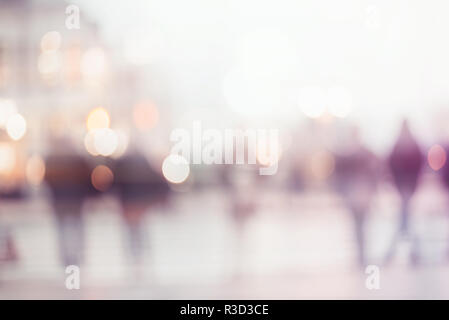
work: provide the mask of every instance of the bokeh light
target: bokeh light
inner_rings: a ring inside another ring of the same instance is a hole
[[[61,45],[61,36],[59,32],[55,31],[50,31],[45,34],[42,38],[40,43],[42,52],[53,52],[59,50],[59,49]]]
[[[102,129],[109,128],[110,124],[110,117],[108,112],[103,108],[96,108],[90,112],[87,118],[86,124],[89,131],[97,129]]]
[[[118,146],[118,138],[117,134],[114,130],[107,128],[97,129],[93,131],[94,137],[94,146],[97,153],[103,156],[111,156],[117,150]]]
[[[116,150],[114,152],[111,156],[114,158],[119,158],[125,154],[128,148],[129,142],[129,135],[123,130],[115,130],[115,132],[117,136],[118,141]]]
[[[98,156],[99,154],[95,148],[95,131],[90,131],[86,133],[84,140],[84,145],[87,152],[93,156]]]
[[[103,192],[107,191],[112,184],[114,179],[114,175],[110,168],[104,165],[100,165],[96,167],[95,167],[91,174],[91,182],[95,189],[99,191]]]
[[[169,182],[177,184],[182,183],[189,177],[190,171],[190,167],[188,161],[184,157],[175,154],[171,154],[163,161],[162,170],[163,175]]]
[[[7,132],[10,138],[14,140],[19,140],[26,134],[27,126],[25,118],[21,115],[17,113],[8,118],[6,125]]]
[[[447,159],[447,156],[445,151],[440,145],[436,144],[431,147],[428,152],[427,158],[429,166],[435,171],[437,171],[442,168],[445,164]]]

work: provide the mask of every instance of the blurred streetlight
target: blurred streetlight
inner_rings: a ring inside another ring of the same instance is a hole
[[[21,139],[26,133],[27,127],[26,121],[23,116],[17,113],[8,118],[6,125],[7,132],[10,138],[16,141]]]
[[[190,167],[186,159],[179,155],[172,154],[164,159],[162,167],[162,172],[167,181],[175,184],[179,184],[184,182],[188,178],[190,174]]]
[[[102,129],[109,128],[110,124],[110,117],[108,112],[103,108],[96,108],[90,112],[87,118],[86,123],[87,128],[89,131],[97,129]]]

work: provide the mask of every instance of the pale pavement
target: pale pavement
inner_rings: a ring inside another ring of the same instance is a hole
[[[1,222],[12,227],[21,259],[17,264],[0,266],[0,299],[22,298],[153,299],[290,299],[313,298],[449,298],[449,264],[446,260],[447,224],[443,195],[432,191],[429,186],[417,198],[416,210],[427,209],[425,214],[415,213],[414,228],[421,238],[420,246],[423,258],[423,265],[414,269],[407,264],[408,245],[403,243],[391,267],[381,267],[381,290],[368,290],[365,286],[366,274],[356,266],[355,248],[350,217],[338,198],[330,192],[320,191],[289,195],[268,191],[259,195],[259,211],[247,224],[245,235],[240,240],[227,209],[229,200],[218,190],[177,194],[172,206],[166,211],[160,210],[149,215],[145,225],[147,232],[145,262],[139,267],[129,264],[119,212],[114,199],[107,198],[86,203],[86,262],[81,268],[81,290],[66,290],[64,269],[59,263],[53,216],[47,203],[40,196],[25,203],[5,204],[2,210]],[[381,192],[374,206],[367,230],[371,263],[378,265],[393,233],[396,201],[388,189]]]

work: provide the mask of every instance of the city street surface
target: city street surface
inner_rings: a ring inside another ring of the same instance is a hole
[[[417,196],[415,209],[425,208],[426,214],[415,213],[413,228],[420,239],[421,265],[413,266],[408,263],[409,242],[403,241],[393,262],[388,266],[381,266],[382,257],[395,228],[394,199],[390,196],[391,190],[380,192],[371,214],[367,229],[370,261],[380,267],[380,290],[368,290],[365,284],[367,276],[364,270],[356,265],[356,244],[353,237],[350,216],[336,196],[329,192],[320,191],[286,195],[269,191],[261,197],[261,208],[248,222],[243,235],[239,236],[227,210],[227,200],[218,190],[178,193],[169,209],[149,213],[146,223],[145,259],[139,267],[129,262],[118,207],[112,197],[86,203],[86,262],[81,268],[81,290],[66,290],[64,268],[59,264],[55,228],[50,206],[38,197],[25,204],[7,203],[2,209],[2,221],[12,228],[20,258],[18,262],[2,266],[0,277],[0,299],[24,298],[53,299],[302,299],[322,298],[327,299],[442,298],[449,298],[449,274],[447,256],[447,218],[444,212],[444,195],[428,182]]]

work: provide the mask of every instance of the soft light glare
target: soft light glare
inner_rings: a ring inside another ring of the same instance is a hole
[[[348,116],[352,109],[352,105],[353,101],[352,94],[348,90],[343,87],[333,87],[328,90],[328,104],[329,112],[333,115],[340,118],[344,118]]]
[[[15,104],[13,100],[7,99],[0,99],[0,128],[5,126],[9,118],[13,115],[17,113],[17,109]]]
[[[90,112],[87,118],[86,124],[89,131],[97,129],[102,129],[109,128],[110,124],[110,118],[108,112],[103,108],[96,108]]]
[[[28,182],[32,185],[37,186],[41,184],[44,178],[46,169],[44,160],[40,156],[36,155],[34,155],[28,159],[26,166],[26,177]]]
[[[82,57],[81,66],[81,72],[86,78],[87,82],[96,82],[102,78],[106,70],[106,60],[104,51],[100,48],[91,48],[84,53]]]
[[[447,158],[445,150],[439,145],[434,145],[429,149],[428,154],[428,163],[431,168],[435,171],[437,171],[440,169],[445,165]]]
[[[146,29],[138,28],[127,32],[124,42],[124,54],[127,61],[136,65],[143,65],[153,63],[163,55],[164,43],[164,37],[161,32],[153,27],[153,28]]]
[[[162,172],[164,176],[169,182],[177,184],[184,182],[188,177],[190,173],[190,167],[188,162],[186,159],[179,155],[172,154],[167,157],[163,162],[162,168]]]
[[[39,57],[38,64],[38,69],[40,73],[41,73],[43,77],[47,77],[52,76],[56,74],[61,71],[62,65],[62,58],[59,52],[55,52],[51,51],[53,52],[46,52],[42,53]]]
[[[299,105],[302,111],[307,117],[312,118],[317,118],[324,114],[326,107],[326,96],[324,90],[318,87],[305,87],[300,89],[299,94]]]
[[[238,114],[248,117],[262,117],[271,116],[274,110],[280,110],[283,93],[283,89],[281,82],[278,78],[268,74],[254,74],[242,67],[237,67],[230,70],[223,80],[223,93],[229,107]]]
[[[81,71],[80,69],[82,53],[81,55],[81,49],[78,45],[74,45],[70,47],[65,51],[64,60],[64,79],[70,84],[76,84],[81,78]]]
[[[244,69],[250,73],[258,76],[262,74],[274,76],[272,75],[290,74],[295,72],[299,61],[298,54],[298,50],[289,35],[280,29],[274,28],[259,28],[243,34],[235,43],[233,50],[234,61],[237,65],[241,65]]]
[[[151,129],[155,127],[159,119],[159,114],[157,108],[152,103],[146,102],[141,102],[134,107],[133,114],[134,123],[139,130],[144,131]]]
[[[93,156],[98,156],[99,154],[95,148],[95,132],[93,131],[89,131],[85,136],[84,143],[85,149],[86,147],[87,152]]]
[[[9,118],[6,125],[7,132],[10,138],[14,140],[19,140],[26,134],[27,126],[26,121],[22,115],[19,114],[15,114]]]
[[[53,52],[59,50],[59,49],[61,45],[61,36],[59,32],[55,31],[51,31],[49,32],[48,32],[42,37],[41,42],[41,48],[42,52]]]
[[[118,140],[117,148],[116,149],[112,155],[113,158],[119,158],[125,154],[127,150],[129,143],[129,136],[125,131],[121,130],[115,130]]]
[[[102,129],[98,129],[94,131],[94,146],[97,153],[103,156],[111,156],[117,150],[118,144],[118,136],[114,130],[107,128]]]
[[[11,173],[14,169],[16,161],[16,155],[14,150],[12,146],[6,143],[0,143],[0,174],[5,175]]]

